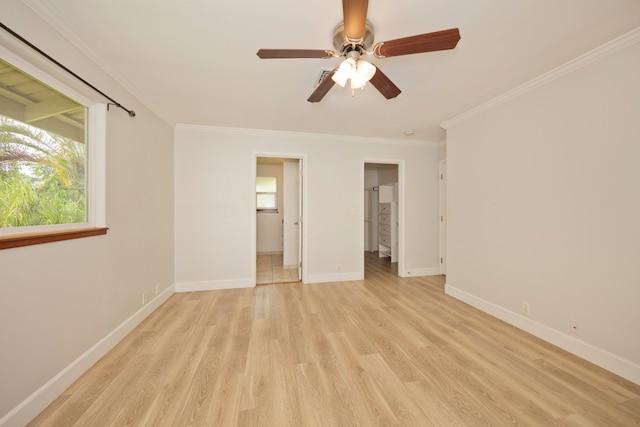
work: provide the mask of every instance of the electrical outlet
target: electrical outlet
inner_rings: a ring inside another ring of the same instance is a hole
[[[529,303],[525,302],[523,302],[522,305],[522,313],[527,316],[530,316],[530,307]]]
[[[148,298],[147,293],[147,291],[144,291],[142,294],[142,305],[144,306],[147,302]]]
[[[582,323],[577,320],[571,320],[570,323],[570,332],[575,335],[580,336],[581,334],[581,328],[582,328],[581,324]]]
[[[155,295],[158,295],[160,291],[160,284],[158,283],[156,283],[155,288]]]

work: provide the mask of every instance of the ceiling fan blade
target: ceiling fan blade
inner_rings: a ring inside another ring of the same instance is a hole
[[[401,90],[376,66],[377,69],[373,77],[369,81],[386,99],[390,99],[398,96],[401,92]]]
[[[368,0],[343,0],[344,33],[348,40],[354,42],[360,41],[364,38],[366,27],[366,22],[368,6]]]
[[[333,51],[321,50],[299,49],[259,49],[256,55],[262,59],[271,59],[294,58],[329,58],[334,56]]]
[[[434,51],[446,50],[455,48],[460,38],[458,27],[446,30],[419,35],[392,40],[379,43],[374,46],[374,55],[379,58],[389,57]]]
[[[330,73],[326,76],[306,101],[313,103],[321,101],[323,98],[334,85],[335,83],[331,77],[335,74],[337,68]]]

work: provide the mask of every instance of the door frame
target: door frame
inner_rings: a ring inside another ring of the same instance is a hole
[[[386,164],[397,165],[398,169],[398,229],[398,277],[407,277],[405,270],[405,161],[401,159],[379,158],[361,158],[360,183],[360,191],[365,187],[365,164]],[[360,251],[362,258],[361,269],[363,279],[365,270],[364,226],[360,226]],[[364,197],[360,197],[360,224],[364,225],[365,215]]]
[[[256,196],[257,159],[260,157],[267,158],[277,158],[298,160],[303,174],[302,185],[302,200],[299,201],[302,205],[302,218],[300,222],[300,231],[302,238],[302,247],[300,263],[302,263],[301,270],[302,283],[307,282],[307,270],[305,266],[307,259],[307,233],[306,218],[307,194],[307,179],[303,179],[306,172],[306,154],[298,153],[258,152],[252,152],[251,178],[249,183],[253,197],[251,205],[252,209],[251,222],[251,242],[250,242],[252,262],[251,267],[252,286],[256,286],[257,278],[257,272],[256,268],[257,260],[257,228],[256,205]]]
[[[446,255],[447,241],[447,196],[446,187],[447,183],[446,164],[446,159],[439,161],[439,241],[440,263],[440,274],[446,275],[446,271],[447,259]]]

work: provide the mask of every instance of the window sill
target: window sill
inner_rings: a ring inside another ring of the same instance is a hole
[[[53,242],[81,238],[107,234],[108,227],[98,227],[96,228],[85,228],[81,229],[29,234],[0,236],[0,250],[5,249]]]

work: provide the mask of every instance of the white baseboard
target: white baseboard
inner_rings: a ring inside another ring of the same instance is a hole
[[[175,284],[175,292],[185,292],[206,291],[213,290],[232,289],[254,287],[255,285],[251,279],[232,279],[230,280],[200,281],[194,282],[183,282]]]
[[[640,385],[640,365],[581,340],[573,336],[535,321],[530,318],[508,310],[500,306],[468,293],[449,284],[445,284],[445,290],[446,294],[466,303],[531,334],[605,369],[635,383]]]
[[[303,280],[305,284],[314,283],[334,282],[345,281],[364,280],[364,274],[360,272],[347,272],[343,273],[320,274],[316,275],[308,275]]]
[[[25,425],[41,412],[58,397],[74,382],[117,344],[174,293],[174,286],[170,286],[151,300],[97,343],[21,403],[0,419],[0,427],[16,427]]]
[[[433,268],[405,268],[402,273],[401,277],[411,277],[428,276],[441,275],[439,266]]]

